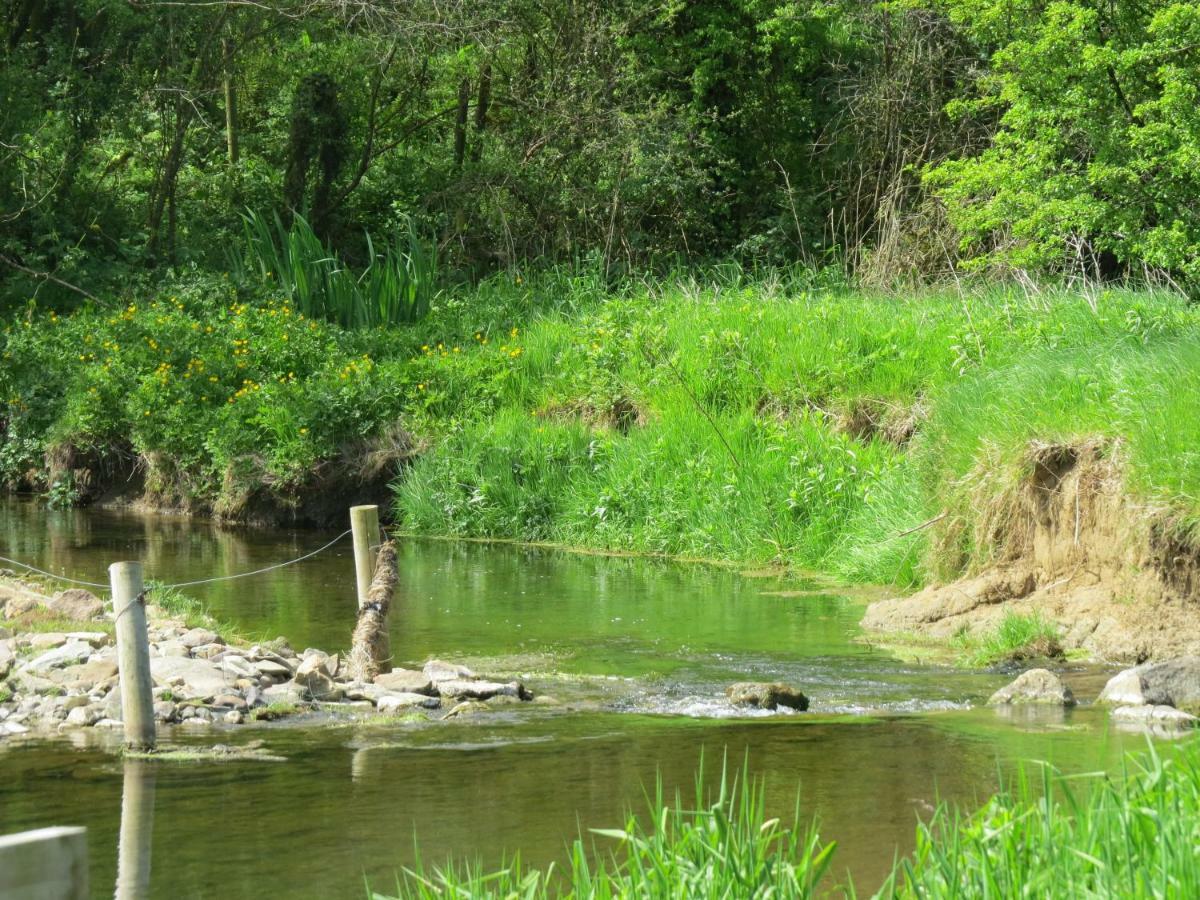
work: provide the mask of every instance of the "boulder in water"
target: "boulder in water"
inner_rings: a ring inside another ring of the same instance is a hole
[[[988,704],[994,706],[1018,704],[1039,704],[1063,706],[1074,706],[1076,702],[1072,692],[1056,674],[1045,669],[1029,669],[1008,685],[995,692],[989,699]]]
[[[726,690],[726,694],[731,703],[738,706],[753,706],[761,709],[774,710],[781,706],[801,711],[807,710],[810,701],[802,692],[783,683],[740,682],[730,685]]]
[[[1200,712],[1200,656],[1186,656],[1164,662],[1148,663],[1121,672],[1110,679],[1101,693],[1098,702],[1124,706],[1168,706],[1191,712]]]

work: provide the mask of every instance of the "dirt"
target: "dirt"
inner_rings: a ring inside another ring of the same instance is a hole
[[[881,600],[869,606],[862,625],[869,630],[946,640],[962,633],[977,635],[994,630],[1007,613],[1038,614],[1058,624],[1062,648],[1117,662],[1136,662],[1200,653],[1200,549],[1183,532],[1169,510],[1134,498],[1121,478],[1121,447],[1098,439],[1066,444],[1034,444],[1029,447],[1022,477],[1006,490],[995,491],[996,481],[983,475],[972,538],[979,570],[949,584],[933,585],[911,596]],[[950,516],[933,540],[942,548],[963,544],[963,523]]]

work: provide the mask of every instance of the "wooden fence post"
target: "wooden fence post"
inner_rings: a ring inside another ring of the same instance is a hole
[[[27,898],[43,898],[47,900],[85,900],[89,897],[87,839],[85,827],[52,827],[0,837],[0,897]]]
[[[360,609],[365,605],[372,580],[376,555],[381,543],[378,509],[376,505],[351,506],[350,513],[356,574],[357,600]]]
[[[122,714],[126,747],[142,751],[154,750],[156,738],[142,565],[139,561],[114,563],[109,568],[110,579],[114,602]]]
[[[136,900],[150,896],[150,886],[155,788],[155,774],[153,766],[145,760],[126,758],[124,764],[122,803],[118,850],[118,863],[115,900]]]

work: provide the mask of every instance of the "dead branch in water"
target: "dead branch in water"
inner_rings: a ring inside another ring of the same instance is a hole
[[[388,541],[381,545],[376,562],[374,575],[365,602],[359,609],[348,661],[352,676],[359,681],[370,682],[380,673],[391,671],[390,643],[387,627],[387,619],[398,578],[395,543]]]

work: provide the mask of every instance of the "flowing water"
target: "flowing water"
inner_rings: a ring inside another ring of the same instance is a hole
[[[113,734],[74,732],[53,741],[0,741],[0,834],[54,824],[88,826],[94,897],[110,895],[118,875],[118,835],[127,829],[121,877],[151,897],[364,896],[369,885],[384,891],[416,856],[437,864],[449,854],[494,864],[517,850],[530,865],[556,861],[581,829],[618,826],[660,778],[668,791],[690,790],[701,761],[712,774],[724,755],[766,779],[769,803],[781,815],[791,815],[799,792],[801,816],[819,818],[821,835],[839,843],[834,867],[868,892],[890,868],[894,853],[911,850],[915,824],[940,798],[972,802],[995,790],[1000,772],[1020,760],[1044,759],[1072,772],[1109,767],[1141,738],[1108,732],[1103,714],[1087,706],[1055,716],[1012,720],[980,706],[1011,675],[900,662],[864,641],[857,628],[864,601],[816,579],[514,546],[404,539],[400,543],[400,582],[391,621],[393,653],[401,664],[439,657],[461,661],[488,675],[520,677],[537,693],[556,700],[443,723],[342,724],[306,729],[266,726],[168,734],[178,744],[261,742],[287,762],[124,762],[112,754]],[[0,553],[63,575],[101,583],[112,560],[142,559],[149,578],[171,583],[248,571],[301,555],[335,536],[313,531],[224,530],[189,520],[98,511],[49,512],[34,503],[0,500]],[[218,617],[249,633],[332,650],[348,644],[355,611],[353,567],[348,538],[314,559],[252,578],[189,588]],[[782,680],[802,687],[813,701],[806,714],[739,713],[723,702],[724,687],[734,680]],[[1068,678],[1083,699],[1095,697],[1104,673],[1080,668]]]

